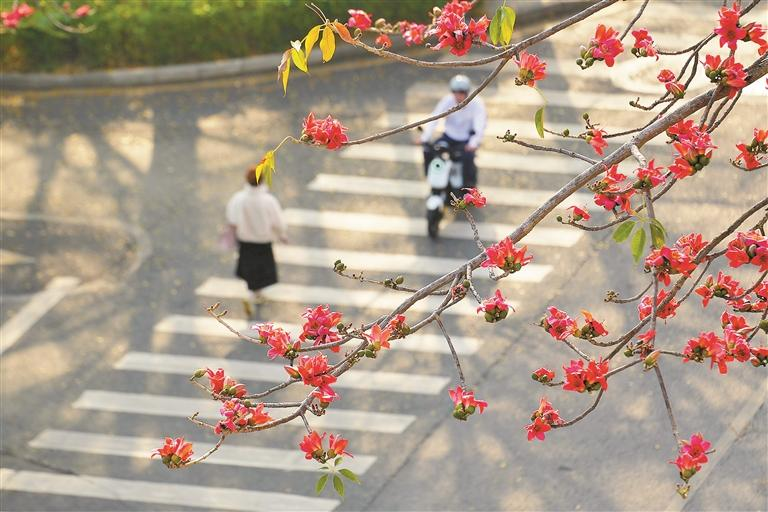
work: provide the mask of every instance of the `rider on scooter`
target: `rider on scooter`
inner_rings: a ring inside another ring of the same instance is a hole
[[[463,187],[469,188],[477,186],[477,168],[475,164],[475,153],[481,142],[486,125],[487,117],[484,102],[477,96],[462,109],[452,113],[445,118],[445,132],[438,140],[446,141],[452,146],[463,146]],[[472,87],[470,79],[465,75],[459,74],[450,79],[449,85],[451,93],[443,97],[438,103],[431,115],[436,115],[447,111],[466,99]],[[437,121],[433,121],[426,124],[421,135],[421,143],[424,144],[425,174],[429,163],[434,156],[429,146]]]

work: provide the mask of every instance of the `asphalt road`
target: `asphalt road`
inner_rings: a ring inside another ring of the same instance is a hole
[[[661,363],[683,437],[699,430],[714,443],[739,424],[734,440],[711,456],[714,468],[686,503],[675,497],[674,443],[654,374],[631,370],[616,377],[596,411],[572,428],[550,433],[544,443],[528,443],[523,429],[542,392],[529,376],[540,365],[559,369],[573,355],[534,325],[550,303],[575,315],[588,308],[616,334],[634,324],[636,307],[608,305],[601,300],[608,288],[632,296],[648,279],[633,263],[627,247],[614,245],[607,232],[574,237],[550,216],[533,234],[541,237],[529,247],[539,270],[501,287],[517,305],[517,312],[495,327],[470,314],[444,317],[451,334],[466,338],[463,372],[490,409],[464,423],[453,419],[446,389],[457,382],[451,358],[443,349],[394,350],[357,369],[393,373],[382,385],[366,377],[342,392],[341,408],[361,423],[355,428],[334,427],[348,439],[364,481],[339,502],[329,492],[316,499],[312,462],[294,461],[302,434],[301,424],[227,440],[235,448],[223,461],[174,472],[149,459],[144,439],[180,434],[200,443],[216,441],[183,417],[210,405],[177,369],[190,356],[253,363],[269,363],[264,352],[204,326],[205,306],[221,299],[236,320],[244,316],[229,283],[210,279],[232,277],[233,260],[215,249],[227,197],[240,188],[243,170],[288,134],[298,135],[304,115],[334,113],[356,138],[432,108],[451,74],[362,59],[313,69],[310,78],[294,72],[287,97],[283,98],[272,74],[226,81],[123,90],[97,90],[4,96],[2,108],[2,248],[27,258],[3,269],[3,322],[12,317],[54,277],[73,276],[83,283],[50,308],[2,357],[2,510],[275,510],[281,504],[299,509],[376,510],[662,510],[766,510],[767,446],[765,406],[744,416],[763,402],[767,379],[763,370],[737,364],[723,377],[704,365]],[[262,319],[296,324],[319,292],[356,324],[382,313],[355,293],[367,288],[332,274],[333,253],[366,251],[361,260],[385,269],[368,275],[405,275],[408,284],[426,284],[437,270],[436,260],[397,260],[393,254],[466,260],[478,252],[461,218],[448,221],[450,236],[434,242],[412,228],[423,217],[423,199],[410,191],[423,179],[406,133],[373,148],[335,153],[290,145],[280,152],[274,192],[291,216],[290,245],[279,251],[282,292],[257,312]],[[580,73],[572,60],[595,26],[590,21],[534,49],[552,64],[542,88],[548,98],[547,125],[579,127],[583,110],[611,131],[634,126],[650,117],[620,108],[626,101],[660,88],[654,77],[660,65],[623,54],[609,80],[601,67]],[[562,186],[581,166],[564,159],[551,160],[493,139],[505,125],[531,131],[536,105],[513,84],[514,70],[506,70],[483,95],[493,124],[484,142],[480,186],[504,188],[499,200],[478,215],[480,222],[511,225],[522,221],[540,199]],[[717,158],[705,171],[674,188],[656,210],[673,237],[694,230],[710,239],[742,211],[768,194],[766,172],[745,174],[728,166],[735,146],[768,118],[765,90],[750,93],[716,133]],[[682,47],[712,27],[716,4],[665,4],[642,20],[665,48]],[[699,331],[718,329],[721,309],[690,300],[676,318],[660,325],[660,343],[678,350]],[[564,417],[573,417],[589,405],[592,397],[545,389]],[[599,20],[621,27],[633,14],[621,3]],[[270,382],[265,366],[248,366],[250,390]],[[667,165],[670,151],[663,143],[646,147],[647,156]],[[467,73],[478,82],[489,69],[472,69]],[[561,145],[592,155],[585,143]],[[707,7],[707,15],[692,19],[687,11]],[[510,167],[504,155],[527,156]],[[34,277],[13,281],[23,271]],[[365,179],[409,180],[379,183]]]

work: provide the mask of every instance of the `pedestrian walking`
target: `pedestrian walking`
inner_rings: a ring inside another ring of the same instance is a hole
[[[287,244],[286,226],[280,205],[275,196],[270,193],[267,186],[256,179],[255,167],[250,167],[245,174],[246,185],[242,189],[234,194],[226,206],[226,218],[229,230],[237,244],[239,252],[235,275],[246,282],[249,292],[249,298],[243,301],[246,313],[250,317],[252,312],[251,304],[263,303],[262,289],[278,282],[278,276],[271,243],[278,240]]]

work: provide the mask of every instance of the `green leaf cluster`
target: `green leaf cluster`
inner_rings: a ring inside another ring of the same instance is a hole
[[[648,236],[645,231],[647,227],[652,243],[652,247],[658,249],[664,245],[666,238],[666,231],[662,224],[656,219],[640,218],[637,220],[628,219],[617,227],[612,236],[613,240],[618,243],[622,243],[629,239],[631,251],[635,262],[639,262],[644,253]]]

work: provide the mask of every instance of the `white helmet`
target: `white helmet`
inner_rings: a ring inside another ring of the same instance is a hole
[[[456,75],[450,79],[449,85],[451,92],[463,92],[468,93],[470,90],[472,85],[470,79],[466,75],[460,74]]]

